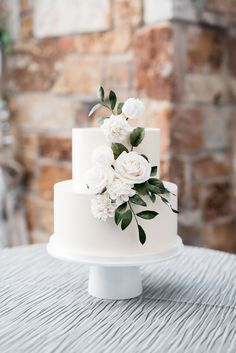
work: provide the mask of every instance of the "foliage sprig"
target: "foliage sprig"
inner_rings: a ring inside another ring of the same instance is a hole
[[[135,213],[133,206],[147,207],[147,203],[143,197],[148,197],[152,203],[155,203],[157,197],[175,213],[179,213],[177,210],[173,209],[168,199],[162,195],[173,194],[167,189],[162,181],[156,177],[158,169],[155,165],[151,167],[150,177],[146,182],[138,184],[134,184],[133,188],[136,192],[134,196],[129,197],[129,200],[118,206],[115,210],[114,218],[116,225],[121,227],[122,231],[126,229],[134,219],[136,223],[138,231],[140,244],[144,244],[146,241],[146,233],[140,224],[138,219],[149,220],[153,219],[158,216],[158,212],[151,210],[145,210]],[[99,102],[92,107],[89,113],[90,118],[96,111],[102,107],[104,107],[112,114],[117,115],[122,114],[122,108],[124,104],[123,102],[118,102],[116,94],[114,91],[110,90],[107,98],[104,89],[101,85],[98,89],[97,94]],[[132,130],[129,136],[129,142],[132,150],[140,145],[145,137],[145,129],[142,127],[137,127]],[[112,143],[111,147],[115,160],[124,152],[130,152],[124,144],[120,143]],[[100,122],[102,122],[110,117],[107,116],[100,118]],[[142,154],[140,155],[149,162],[148,157]]]
[[[95,104],[91,109],[88,115],[90,118],[99,108],[103,107],[109,110],[112,114],[117,115],[121,114],[122,112],[122,108],[124,104],[124,102],[118,102],[117,99],[116,93],[112,90],[110,90],[108,97],[109,98],[106,98],[104,88],[101,86],[100,85],[97,91],[97,95],[99,99],[99,103]]]

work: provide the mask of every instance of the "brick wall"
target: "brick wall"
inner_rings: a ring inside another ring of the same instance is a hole
[[[46,241],[53,228],[52,209],[52,189],[54,182],[71,177],[71,127],[88,126],[87,112],[96,100],[96,88],[100,84],[118,91],[123,98],[138,95],[144,100],[147,109],[140,123],[162,129],[161,149],[162,153],[162,176],[177,182],[180,192],[180,203],[179,232],[187,243],[207,246],[228,251],[236,251],[235,217],[236,171],[236,30],[236,0],[201,0],[197,1],[185,0],[103,0],[98,2],[91,0],[60,1],[56,0],[10,0],[11,10],[18,21],[14,26],[15,44],[13,54],[9,61],[9,90],[13,127],[17,142],[15,148],[17,157],[26,169],[24,202],[26,206],[28,223],[33,242]]]

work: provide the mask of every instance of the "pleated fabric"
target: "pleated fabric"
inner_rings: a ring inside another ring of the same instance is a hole
[[[205,353],[209,352],[220,353],[236,353],[236,255],[193,247],[185,247],[185,252],[177,259],[169,262],[141,267],[144,289],[142,296],[133,299],[117,301],[96,299],[87,294],[88,267],[80,264],[58,260],[49,256],[44,245],[34,245],[2,250],[0,254],[0,353],[7,353],[132,353]]]

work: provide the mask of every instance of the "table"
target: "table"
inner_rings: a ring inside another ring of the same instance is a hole
[[[186,247],[184,255],[172,262],[146,266],[142,268],[144,291],[142,296],[133,299],[120,301],[107,301],[88,296],[87,291],[88,267],[51,258],[46,252],[45,245],[31,245],[2,250],[0,256],[0,353],[120,353],[168,353],[190,353],[195,352],[236,353],[236,255],[199,248]]]

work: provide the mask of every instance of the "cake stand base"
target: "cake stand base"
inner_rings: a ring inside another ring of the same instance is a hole
[[[167,249],[151,254],[116,257],[104,257],[78,253],[72,249],[68,249],[59,246],[54,235],[50,239],[47,248],[48,254],[60,259],[85,264],[90,266],[88,289],[89,294],[100,299],[111,299],[116,300],[133,298],[139,296],[142,292],[142,283],[139,266],[162,262],[165,261],[169,261],[180,255],[183,251],[183,244],[181,239],[178,235],[175,243]]]
[[[94,266],[90,266],[89,276],[88,291],[90,295],[103,299],[126,299],[133,298],[139,296],[142,292],[142,283],[140,271],[139,267],[134,266],[126,267],[118,267],[96,266],[92,265]]]

